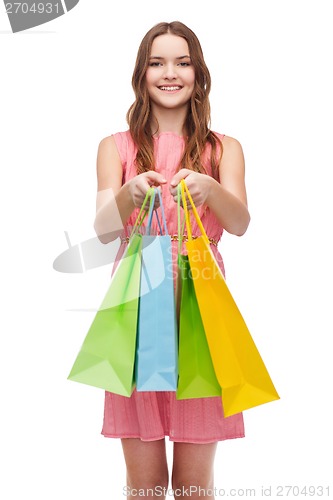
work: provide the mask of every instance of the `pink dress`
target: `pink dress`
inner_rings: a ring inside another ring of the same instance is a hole
[[[143,441],[158,440],[168,436],[170,441],[194,443],[209,443],[227,439],[244,437],[244,426],[242,413],[225,418],[220,397],[201,398],[182,400],[176,400],[175,392],[139,392],[135,390],[130,398],[105,391],[104,417],[102,433],[105,437],[132,438],[139,438]],[[169,183],[177,169],[184,147],[184,138],[168,131],[155,138],[155,170],[162,173],[168,182],[162,189],[162,196],[168,231],[170,235],[177,235],[177,207],[169,191]],[[137,174],[134,162],[136,155],[136,148],[129,131],[113,134],[123,166],[123,184]],[[223,230],[215,216],[208,207],[200,206],[198,211],[209,238],[217,242],[221,239]],[[119,249],[117,261],[114,267],[113,272],[127,245],[125,240],[130,234],[129,228],[133,226],[140,209],[135,209],[130,217],[124,230],[124,240]],[[224,273],[223,261],[216,244],[211,244],[211,248],[220,267]],[[173,261],[175,266],[177,261],[178,242],[173,240]],[[208,175],[212,175],[209,162],[204,160]],[[194,222],[193,234],[199,236],[200,232]],[[217,134],[222,141],[224,136]],[[184,245],[182,252],[187,253]]]

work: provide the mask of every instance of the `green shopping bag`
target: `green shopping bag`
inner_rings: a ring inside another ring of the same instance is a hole
[[[176,395],[176,399],[184,399],[217,396],[221,396],[221,388],[217,380],[212,362],[210,353],[195,293],[193,282],[191,277],[189,261],[187,255],[179,255],[179,262],[181,281],[181,296],[180,309],[179,332],[179,372],[178,385]]]
[[[197,301],[193,281],[191,275],[188,255],[181,255],[181,246],[183,233],[180,222],[180,186],[178,186],[178,239],[179,243],[178,252],[178,266],[179,268],[177,285],[180,299],[179,320],[179,375],[176,396],[177,399],[184,399],[217,396],[221,396],[221,388],[216,377],[203,324],[201,318],[200,312]]]
[[[110,392],[130,397],[134,387],[134,368],[140,288],[142,237],[137,231],[141,225],[147,212],[146,205],[148,198],[153,194],[153,189],[149,189],[132,232],[128,246],[112,278],[109,288],[101,305],[86,336],[69,375],[68,379],[74,381],[101,388]]]

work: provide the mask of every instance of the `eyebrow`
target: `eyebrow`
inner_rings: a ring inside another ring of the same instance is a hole
[[[174,59],[179,60],[186,59],[190,59],[190,56],[188,55],[185,55],[177,57]],[[164,59],[164,57],[158,56],[150,56],[149,59],[153,59],[162,60]]]

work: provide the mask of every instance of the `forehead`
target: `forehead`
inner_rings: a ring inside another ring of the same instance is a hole
[[[152,44],[150,56],[153,57],[177,57],[186,55],[190,55],[187,41],[183,38],[179,36],[167,33],[169,34],[158,35],[154,40]]]

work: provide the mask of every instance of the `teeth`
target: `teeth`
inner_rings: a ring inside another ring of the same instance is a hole
[[[171,86],[165,87],[164,86],[160,87],[161,90],[172,91],[173,91],[181,89],[181,87],[179,86],[175,86],[169,87]]]

